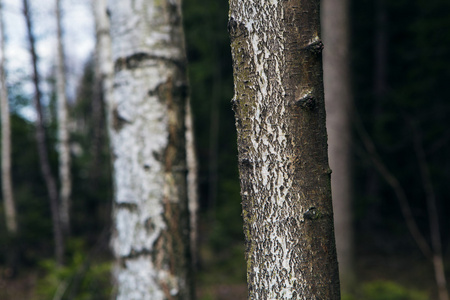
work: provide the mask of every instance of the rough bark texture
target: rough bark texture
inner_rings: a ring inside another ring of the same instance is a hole
[[[67,233],[70,231],[70,199],[72,187],[70,167],[70,146],[68,124],[68,116],[66,90],[66,75],[64,59],[64,52],[61,21],[61,0],[56,0],[57,37],[57,84],[58,130],[58,141],[59,163],[60,191],[60,199],[61,203],[60,208],[60,217],[63,230]]]
[[[8,95],[5,70],[5,39],[3,13],[3,4],[0,0],[0,71],[0,84],[1,92],[0,96],[1,100],[1,143],[2,147],[1,152],[2,176],[2,192],[4,204],[7,230],[11,235],[15,235],[17,232],[17,226],[16,211],[15,207],[12,182],[11,161],[11,136],[10,115]]]
[[[340,299],[339,282],[334,239],[330,181],[330,170],[328,166],[323,88],[319,12],[319,0],[286,1],[268,0],[257,2],[246,0],[230,0],[229,28],[231,39],[235,84],[235,95],[232,102],[235,113],[238,138],[239,163],[246,249],[249,299]]]
[[[29,46],[30,53],[32,61],[33,74],[32,77],[34,89],[34,95],[33,99],[37,115],[36,128],[36,138],[41,171],[44,179],[49,196],[52,218],[52,222],[54,237],[56,259],[59,264],[63,264],[64,244],[59,214],[58,193],[55,178],[52,172],[49,161],[46,141],[46,137],[41,102],[41,96],[39,75],[37,65],[38,59],[35,47],[35,41],[28,0],[23,0],[23,11],[26,23]]]
[[[114,64],[114,86],[110,106],[110,118],[115,184],[113,250],[117,258],[115,274],[118,290],[117,299],[192,299],[190,268],[189,220],[186,185],[187,170],[185,144],[185,104],[187,93],[185,66],[184,39],[181,24],[181,1],[131,1],[115,0],[109,2],[111,22],[112,57]]]
[[[323,40],[326,47],[323,54],[325,97],[327,119],[328,145],[329,160],[332,171],[331,180],[335,230],[337,253],[339,263],[340,281],[344,290],[349,290],[354,279],[353,268],[353,231],[352,220],[351,153],[351,130],[350,121],[351,95],[349,61],[350,62],[348,49],[349,43],[348,0],[322,0],[322,24]]]

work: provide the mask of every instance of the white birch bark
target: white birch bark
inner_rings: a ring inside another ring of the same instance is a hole
[[[114,216],[113,250],[118,262],[114,271],[117,284],[117,299],[140,299],[144,300],[173,299],[192,299],[190,276],[189,220],[186,187],[185,116],[185,101],[187,90],[183,33],[181,27],[181,1],[172,0],[162,1],[137,1],[109,0],[109,6],[111,25],[112,59],[114,66],[113,92],[109,100],[110,136],[113,154],[115,195]]]
[[[348,0],[322,0],[322,29],[325,48],[323,53],[325,98],[327,117],[328,147],[330,166],[332,171],[331,178],[333,205],[336,243],[340,274],[341,284],[344,289],[348,291],[353,281],[353,244],[351,167],[351,128],[350,124],[351,102],[350,72],[349,67],[349,37]]]
[[[196,154],[195,139],[193,119],[191,104],[188,96],[186,103],[186,157],[188,170],[187,181],[187,188],[190,219],[190,238],[192,258],[192,264],[194,268],[197,264],[198,255],[197,250],[198,228],[197,224],[198,220],[199,198],[198,193],[198,164]]]
[[[64,46],[62,36],[61,13],[61,0],[56,0],[55,4],[55,8],[57,24],[57,99],[58,133],[59,172],[60,182],[61,187],[60,188],[60,221],[64,232],[68,233],[70,228],[70,199],[72,187],[70,167],[70,146],[68,124],[67,95],[66,97],[66,75],[64,59]]]
[[[0,0],[0,86],[1,90],[0,94],[1,102],[1,132],[2,138],[1,142],[2,148],[1,152],[2,174],[2,189],[5,212],[7,229],[9,233],[13,234],[13,235],[17,233],[17,222],[12,183],[11,156],[11,136],[10,115],[8,93],[6,80],[5,53],[5,38],[3,14],[3,2]]]

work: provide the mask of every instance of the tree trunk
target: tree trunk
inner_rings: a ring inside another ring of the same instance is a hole
[[[189,219],[186,184],[187,169],[185,145],[185,107],[187,94],[186,63],[181,15],[181,1],[134,1],[110,0],[112,55],[114,66],[114,86],[110,106],[110,130],[113,155],[115,195],[114,215],[113,248],[117,261],[114,274],[118,289],[117,299],[193,299],[192,278],[190,264]]]
[[[2,189],[5,212],[7,230],[11,236],[15,236],[18,230],[12,183],[11,158],[11,136],[10,115],[7,84],[6,80],[5,53],[5,38],[3,12],[3,4],[0,0],[0,48],[0,76],[1,92],[0,96],[1,100],[1,132],[2,138],[1,142],[2,148],[1,152],[2,174]]]
[[[247,276],[250,299],[340,299],[339,280],[334,238],[330,180],[330,170],[328,166],[322,72],[319,7],[319,0],[285,1],[270,0],[257,4],[248,0],[230,0],[229,26],[234,70],[235,95],[232,102],[235,113],[238,137],[239,166],[243,206],[244,228],[246,241]]]
[[[191,103],[188,96],[186,103],[186,118],[185,122],[186,126],[186,157],[188,171],[187,180],[187,187],[190,221],[190,238],[192,259],[192,263],[194,270],[197,265],[198,259],[197,249],[198,231],[198,210],[199,206],[198,185],[198,165],[196,153],[195,140],[194,128],[192,111],[191,107]]]
[[[442,250],[441,233],[439,221],[439,212],[437,204],[436,196],[433,185],[424,148],[423,149],[422,137],[421,139],[422,134],[412,125],[414,131],[413,136],[414,147],[419,165],[421,175],[426,197],[427,210],[428,214],[430,235],[431,239],[431,248],[433,253],[432,258],[432,262],[434,269],[435,277],[438,289],[438,294],[439,300],[449,300],[449,296],[447,288],[447,282],[445,274],[445,268]]]
[[[72,188],[70,166],[70,146],[68,124],[67,97],[66,96],[66,75],[64,59],[64,51],[62,34],[61,15],[61,0],[56,0],[57,37],[57,47],[58,51],[57,60],[57,89],[58,123],[58,139],[59,161],[60,193],[60,199],[61,203],[60,210],[60,216],[62,228],[65,233],[70,232],[70,198]]]
[[[352,209],[351,134],[350,117],[351,109],[351,101],[349,45],[349,35],[348,0],[322,0],[322,19],[323,39],[326,46],[323,54],[324,66],[324,76],[325,98],[327,118],[328,146],[329,159],[332,172],[331,178],[334,218],[336,242],[341,284],[342,288],[347,291],[351,288],[354,278],[353,259],[354,255],[353,242]]]
[[[110,30],[109,20],[107,10],[107,0],[97,0],[93,2],[93,7],[96,31],[96,80],[101,84],[102,96],[106,109],[110,108],[109,102],[112,97],[112,85],[113,67],[111,55],[111,40],[109,32]],[[112,127],[108,125],[108,129]]]
[[[41,104],[41,95],[39,77],[37,66],[38,59],[35,47],[35,40],[29,7],[28,0],[23,0],[23,11],[26,23],[30,54],[32,59],[34,94],[34,103],[37,115],[36,128],[36,138],[41,171],[44,179],[49,196],[52,217],[52,221],[54,237],[56,261],[61,265],[63,261],[64,245],[59,215],[58,193],[55,179],[52,173],[48,157],[48,155],[45,130]]]

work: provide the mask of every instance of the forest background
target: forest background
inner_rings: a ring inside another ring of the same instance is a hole
[[[436,299],[436,290],[432,265],[422,254],[411,236],[403,217],[396,193],[373,163],[373,152],[368,151],[365,141],[370,140],[377,150],[377,157],[397,180],[405,193],[415,219],[423,235],[430,241],[429,218],[435,218],[439,221],[447,279],[450,272],[450,204],[450,159],[450,2],[443,0],[401,0],[395,1],[362,0],[350,2],[350,57],[353,110],[351,118],[353,138],[351,142],[353,176],[352,228],[355,236],[354,247],[355,272],[359,283],[355,292],[358,299]],[[6,57],[8,61],[7,77],[12,126],[12,173],[20,234],[12,240],[8,238],[2,205],[0,211],[0,299],[52,299],[64,287],[64,299],[108,299],[113,288],[108,278],[112,259],[109,253],[112,196],[111,171],[106,126],[93,115],[92,99],[96,96],[93,53],[94,31],[89,1],[63,1],[63,19],[71,15],[79,5],[84,5],[83,15],[64,23],[66,62],[69,72],[69,99],[73,186],[72,199],[72,228],[65,267],[59,268],[54,261],[52,227],[48,197],[40,171],[34,132],[30,65],[27,55],[25,36],[10,29],[24,22],[20,6],[5,4],[7,41],[17,41],[23,48]],[[198,289],[200,299],[246,299],[245,268],[234,117],[230,104],[233,93],[232,68],[227,29],[228,3],[224,0],[186,0],[184,4],[184,20],[187,48],[189,78],[199,164],[200,216],[199,222]],[[41,61],[44,107],[51,163],[55,175],[58,168],[55,96],[56,92],[55,63],[52,59],[56,46],[42,43],[38,55],[46,58]],[[51,4],[38,7],[36,1],[30,1],[36,26],[38,43],[55,33],[55,27],[45,25],[55,18]],[[423,147],[439,214],[430,216],[427,207],[427,188],[421,175],[421,162],[414,149],[418,136]],[[83,59],[74,49],[82,44],[92,51]],[[74,38],[72,28],[77,28],[89,35]],[[14,266],[9,265],[13,254]]]

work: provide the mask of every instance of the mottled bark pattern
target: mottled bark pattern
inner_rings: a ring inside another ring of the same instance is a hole
[[[118,261],[115,272],[118,289],[117,299],[192,299],[189,269],[189,216],[187,211],[185,132],[185,104],[187,89],[183,35],[181,27],[181,1],[110,1],[112,50],[112,57],[114,64],[114,86],[109,105],[110,130],[114,161],[115,183],[114,231],[113,248]]]
[[[327,142],[322,77],[321,53],[322,47],[319,30],[319,1],[268,0],[257,2],[246,0],[230,0],[230,17],[228,27],[231,37],[235,82],[235,94],[232,105],[235,112],[238,135],[239,162],[246,248],[249,299],[339,299],[339,283],[333,232],[333,218],[330,185],[330,172],[327,159]]]

